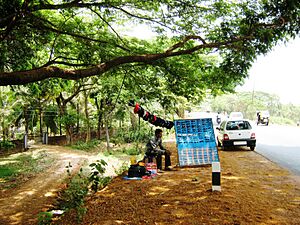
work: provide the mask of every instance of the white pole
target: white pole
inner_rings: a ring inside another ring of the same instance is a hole
[[[221,191],[221,171],[220,162],[212,162],[212,191]]]

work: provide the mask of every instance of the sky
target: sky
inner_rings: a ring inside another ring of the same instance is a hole
[[[300,36],[297,39],[291,40],[286,44],[281,44],[277,46],[270,52],[264,56],[259,56],[254,64],[250,70],[249,74],[249,78],[245,79],[244,85],[236,88],[236,91],[261,91],[269,93],[279,95],[281,103],[286,104],[291,103],[295,105],[300,105],[300,56],[299,58],[300,50]]]

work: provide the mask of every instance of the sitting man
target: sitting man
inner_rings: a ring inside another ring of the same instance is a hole
[[[149,141],[146,145],[146,157],[151,158],[156,157],[157,167],[157,168],[160,172],[162,169],[162,155],[165,155],[165,170],[172,170],[168,167],[171,166],[171,161],[170,157],[171,153],[170,151],[166,150],[162,144],[162,130],[160,129],[156,129],[155,132],[155,136],[151,139]]]

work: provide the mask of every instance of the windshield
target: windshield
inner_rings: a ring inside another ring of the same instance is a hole
[[[251,129],[251,126],[249,122],[247,121],[239,120],[241,121],[228,121],[226,126],[226,130],[246,130]]]

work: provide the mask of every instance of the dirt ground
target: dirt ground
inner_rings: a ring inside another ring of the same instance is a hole
[[[158,175],[155,179],[139,181],[128,181],[118,177],[107,187],[88,199],[86,205],[88,211],[81,224],[101,224],[105,225],[114,224],[184,224],[188,225],[199,224],[300,224],[300,195],[299,180],[288,172],[255,152],[244,149],[239,149],[235,151],[219,151],[222,171],[221,180],[221,192],[212,192],[211,179],[211,166],[192,168],[176,168],[172,171],[167,171]],[[74,215],[66,215],[54,224],[75,224]],[[173,151],[172,159],[175,165],[177,160],[175,143],[168,143],[169,149]]]
[[[212,192],[211,179],[211,166],[191,168],[176,167],[171,171],[167,171],[150,180],[134,181],[124,180],[121,176],[114,179],[106,188],[87,198],[86,202],[87,212],[81,224],[97,225],[124,224],[188,224],[300,224],[300,185],[299,177],[292,176],[289,172],[283,169],[254,151],[249,151],[245,149],[239,149],[234,151],[219,151],[221,163],[221,192]],[[57,190],[62,186],[60,177],[63,171],[57,173],[56,177],[47,176],[39,177],[25,185],[19,190],[14,190],[4,198],[0,199],[0,224],[37,224],[35,219],[38,212],[45,211],[51,208]],[[56,219],[53,224],[62,225],[68,225],[77,224],[74,213],[69,213]],[[63,150],[65,163],[71,158],[84,160],[87,156],[80,155],[83,153],[72,153],[68,150]],[[166,145],[172,152],[172,164],[177,165],[177,159],[175,143],[171,142]],[[51,189],[52,197],[44,197]],[[63,165],[62,160],[57,160],[57,164]],[[31,194],[30,189],[35,191]]]

